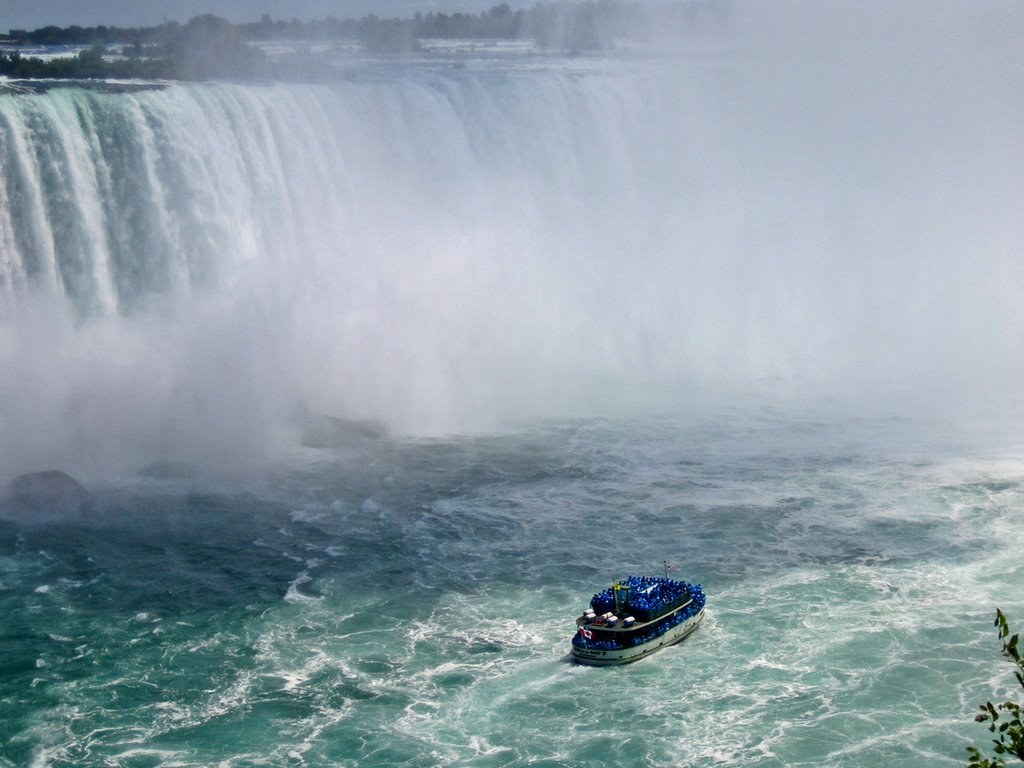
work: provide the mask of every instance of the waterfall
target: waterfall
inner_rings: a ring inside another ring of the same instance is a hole
[[[652,391],[730,390],[759,385],[856,394],[1003,386],[1020,372],[1024,172],[1016,126],[1024,112],[1018,76],[992,59],[982,72],[941,56],[828,52],[799,57],[712,44],[698,54],[648,59],[545,60],[532,66],[387,66],[336,82],[316,84],[182,84],[122,92],[57,87],[41,93],[0,93],[0,461],[28,465],[64,451],[163,456],[202,449],[213,461],[262,444],[295,402],[347,416],[380,418],[405,431],[447,430],[643,401]]]

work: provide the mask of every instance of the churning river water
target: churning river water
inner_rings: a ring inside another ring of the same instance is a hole
[[[940,424],[795,419],[767,407],[718,419],[580,420],[485,437],[371,441],[335,451],[309,451],[298,465],[278,467],[264,476],[212,484],[186,479],[148,479],[96,489],[96,509],[69,519],[18,518],[0,523],[0,613],[3,617],[0,737],[3,765],[232,766],[473,766],[728,765],[787,766],[958,765],[966,744],[984,741],[971,711],[1011,682],[990,622],[997,605],[1019,620],[1024,579],[1024,459],[1020,447],[982,450]],[[567,660],[575,620],[593,594],[625,574],[660,574],[663,561],[708,592],[709,618],[687,641],[625,668],[580,668]]]

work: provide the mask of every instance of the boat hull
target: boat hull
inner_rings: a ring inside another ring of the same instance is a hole
[[[620,665],[637,661],[663,648],[676,644],[684,639],[699,626],[704,617],[705,609],[701,608],[699,612],[666,632],[642,644],[627,648],[612,650],[601,650],[572,646],[572,656],[574,661],[581,664],[596,666]]]

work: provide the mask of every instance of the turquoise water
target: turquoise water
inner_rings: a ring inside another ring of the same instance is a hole
[[[244,478],[126,481],[97,488],[97,509],[87,515],[41,522],[10,515],[0,524],[0,760],[7,766],[439,766],[757,765],[786,766],[959,765],[965,744],[985,741],[971,710],[1011,681],[990,622],[996,605],[1021,620],[1024,458],[1008,444],[978,446],[940,424],[861,420],[799,420],[769,412],[720,422],[676,419],[583,420],[506,434],[448,439],[371,441],[341,450],[298,453],[269,472]],[[708,620],[686,642],[628,667],[577,667],[566,660],[575,618],[592,594],[626,573],[657,572],[664,560],[708,592]]]

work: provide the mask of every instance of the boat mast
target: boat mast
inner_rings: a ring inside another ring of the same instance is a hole
[[[613,585],[613,591],[615,603],[615,611],[618,616],[628,602],[630,593],[632,589],[630,585],[616,581]]]

